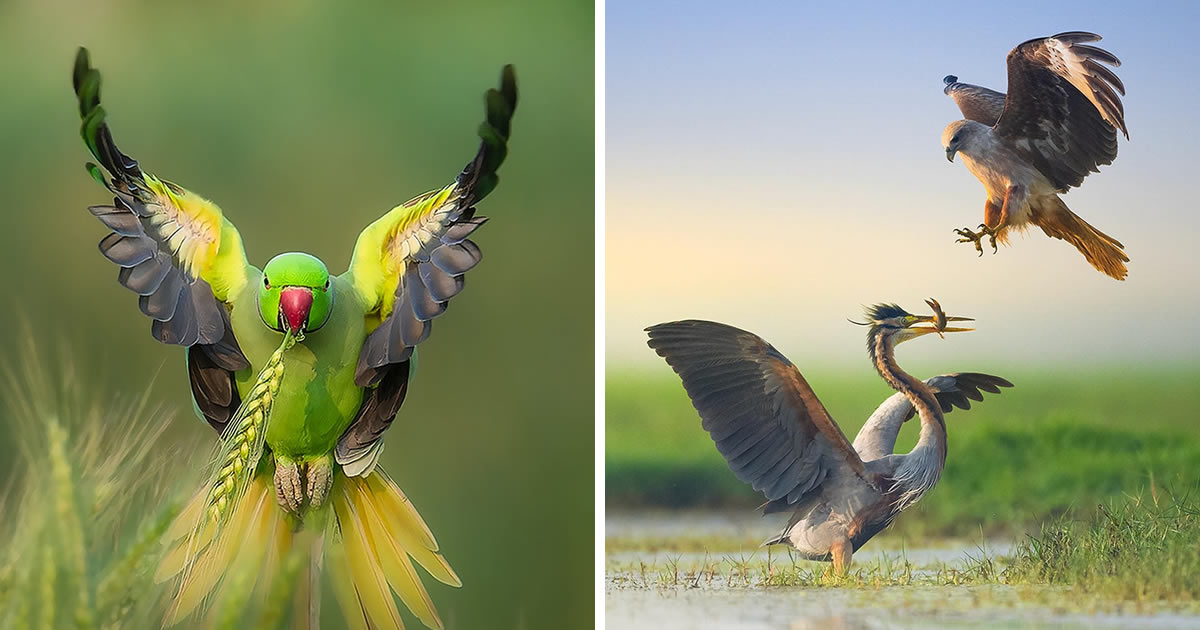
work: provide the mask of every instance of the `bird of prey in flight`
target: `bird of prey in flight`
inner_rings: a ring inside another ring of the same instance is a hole
[[[944,92],[956,102],[965,118],[948,124],[941,137],[948,161],[961,154],[965,165],[984,185],[987,192],[984,219],[977,232],[965,228],[954,231],[961,237],[958,242],[972,242],[982,256],[981,239],[987,235],[994,252],[997,239],[1004,244],[1012,228],[1023,230],[1032,222],[1049,236],[1071,242],[1096,269],[1120,281],[1126,277],[1128,257],[1119,241],[1099,231],[1069,209],[1059,195],[1081,185],[1086,176],[1117,158],[1117,131],[1128,138],[1121,98],[1126,92],[1121,80],[1106,66],[1120,66],[1116,56],[1089,43],[1102,39],[1094,33],[1072,31],[1027,41],[1014,48],[1007,56],[1008,94],[960,82],[954,75],[946,76]]]

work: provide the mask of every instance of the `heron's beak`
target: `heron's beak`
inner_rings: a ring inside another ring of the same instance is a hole
[[[954,157],[957,151],[956,149],[948,148],[946,150],[946,157],[949,162],[954,162]]]
[[[945,338],[943,333],[972,331],[976,329],[970,328],[945,326],[945,323],[951,321],[974,321],[973,318],[952,316],[946,317],[944,321],[939,322],[936,316],[919,316],[918,320],[922,322],[929,322],[931,326],[912,326],[911,330],[916,331],[918,335],[922,335],[932,333],[937,333],[940,337]]]

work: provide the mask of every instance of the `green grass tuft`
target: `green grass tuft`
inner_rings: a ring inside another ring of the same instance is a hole
[[[1007,582],[1074,586],[1085,593],[1127,601],[1200,601],[1200,509],[1200,505],[1193,496],[1160,498],[1157,491],[1151,498],[1136,497],[1099,505],[1093,517],[1085,522],[1063,519],[1048,525],[1018,546],[1013,564],[1005,570],[1004,577]]]

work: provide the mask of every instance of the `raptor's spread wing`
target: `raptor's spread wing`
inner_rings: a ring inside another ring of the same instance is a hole
[[[1028,160],[1061,191],[1080,185],[1087,175],[1112,162],[1117,156],[1117,130],[1128,138],[1120,96],[1125,94],[1124,86],[1114,73],[1104,65],[1120,66],[1119,60],[1109,52],[1085,43],[1101,40],[1098,35],[1082,32],[1067,32],[1022,43],[1008,54],[1008,85],[1006,106],[994,128],[995,135]]]
[[[962,113],[965,119],[972,120],[988,126],[994,126],[999,119],[1005,104],[1005,94],[983,87],[959,82],[956,76],[950,75],[944,78],[945,87],[943,92],[952,98]]]

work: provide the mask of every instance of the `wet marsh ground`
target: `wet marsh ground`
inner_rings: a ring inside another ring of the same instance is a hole
[[[741,515],[696,512],[612,515],[607,522],[605,582],[608,627],[808,627],[1042,627],[1196,627],[1200,620],[1200,506],[1190,497],[1161,497],[1159,504],[1128,498],[1099,507],[1091,520],[1060,520],[1018,540],[927,540],[911,546],[906,536],[886,536],[860,549],[847,576],[834,575],[828,564],[801,560],[781,546],[762,548],[746,541],[751,521]],[[650,532],[650,538],[638,538],[637,530]]]
[[[758,543],[782,529],[786,516],[759,517],[753,508],[762,500],[732,476],[702,430],[683,391],[674,380],[609,377],[607,408],[606,618],[610,627],[856,628],[861,627],[1200,627],[1200,434],[1194,410],[1200,407],[1200,370],[1164,371],[1109,378],[1087,373],[1053,380],[1031,375],[1012,379],[1018,387],[947,417],[950,449],[946,472],[937,488],[857,553],[848,576],[833,576],[827,564],[796,559],[784,547],[760,548]],[[813,385],[850,437],[888,391],[857,379],[836,380]],[[911,446],[916,422],[902,434],[899,452]]]

